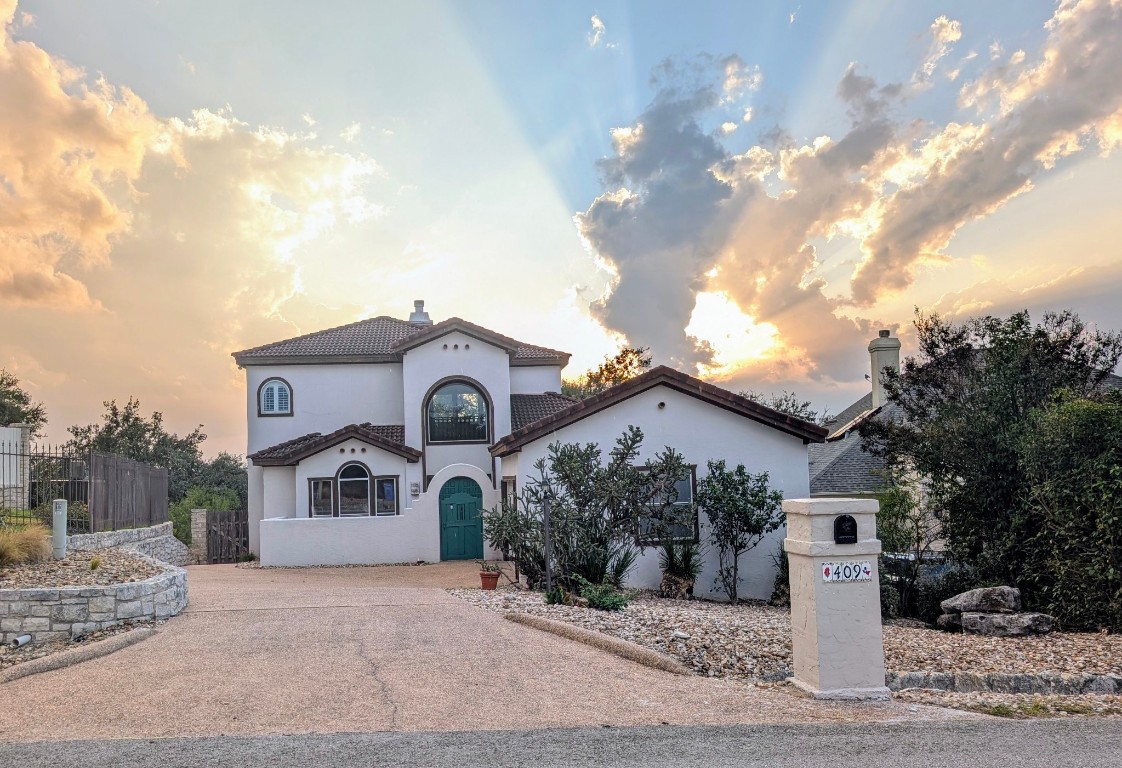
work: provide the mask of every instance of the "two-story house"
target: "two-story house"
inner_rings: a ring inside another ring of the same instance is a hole
[[[697,477],[712,457],[770,472],[773,484],[789,497],[808,496],[807,442],[821,442],[826,431],[666,367],[660,367],[580,403],[559,394],[567,353],[519,341],[455,317],[433,325],[420,300],[407,321],[383,316],[233,353],[247,380],[250,547],[266,565],[366,564],[496,557],[484,544],[480,511],[498,505],[503,495],[516,493],[551,442],[596,442],[607,450],[628,425],[639,426],[646,435],[641,460],[670,444],[697,466],[695,476],[681,488],[683,502],[691,500]],[[746,595],[770,591],[771,559],[779,534],[742,566],[747,576]],[[657,557],[647,549],[631,581],[638,586],[658,586]],[[698,584],[709,587],[716,569],[714,552]],[[705,520],[695,524],[695,535],[705,537]]]

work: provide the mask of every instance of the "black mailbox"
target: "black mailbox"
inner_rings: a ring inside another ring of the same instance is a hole
[[[855,518],[850,515],[840,515],[834,519],[834,542],[837,544],[854,544],[858,542],[857,531],[857,524]]]

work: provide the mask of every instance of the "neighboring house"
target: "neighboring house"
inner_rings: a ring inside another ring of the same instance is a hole
[[[812,444],[808,450],[810,466],[810,496],[815,497],[843,496],[848,497],[870,497],[876,495],[885,489],[883,460],[865,451],[857,427],[868,418],[901,419],[903,414],[899,407],[887,401],[881,375],[885,368],[900,371],[900,341],[883,329],[869,345],[872,390],[842,411],[827,425],[830,431],[823,443]],[[1109,373],[1100,386],[1101,390],[1122,389],[1122,377]]]
[[[827,426],[830,430],[825,442],[812,445],[808,448],[810,476],[810,496],[815,497],[843,496],[848,497],[872,497],[884,489],[884,461],[864,451],[857,427],[866,419],[874,417],[895,417],[898,409],[887,402],[881,375],[885,368],[900,371],[900,341],[882,329],[869,345],[872,388],[870,392],[840,412]]]
[[[710,457],[747,465],[754,472],[769,471],[772,484],[790,498],[808,496],[807,444],[823,440],[827,431],[663,366],[581,402],[558,394],[568,354],[515,340],[457,318],[433,324],[419,301],[409,321],[380,317],[234,353],[247,378],[250,546],[264,565],[363,564],[497,557],[484,543],[479,511],[497,506],[504,495],[518,493],[551,442],[595,442],[607,451],[630,424],[644,430],[643,460],[669,444],[697,468],[679,492],[689,501]],[[744,558],[745,596],[768,596],[781,530]],[[654,587],[659,581],[657,555],[648,548],[632,575],[632,585]],[[703,595],[715,577],[716,552],[709,552],[697,587]],[[701,519],[694,530],[704,541],[708,521]]]

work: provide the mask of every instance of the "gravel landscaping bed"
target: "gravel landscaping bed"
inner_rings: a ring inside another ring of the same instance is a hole
[[[61,560],[50,559],[42,562],[9,566],[0,571],[0,589],[45,588],[84,586],[105,586],[144,580],[163,573],[165,569],[152,561],[136,555],[116,550],[107,549],[93,552],[71,552]],[[94,558],[100,559],[97,569],[90,568]]]
[[[670,655],[701,675],[763,682],[780,681],[791,673],[790,619],[788,610],[756,603],[733,605],[700,601],[678,601],[641,596],[620,612],[605,612],[579,607],[546,605],[541,594],[509,587],[493,591],[474,589],[449,590],[452,594],[482,607],[501,612],[514,610],[546,617],[612,635]],[[1122,635],[1060,633],[1024,638],[997,638],[948,633],[923,627],[916,622],[888,622],[884,628],[884,644],[887,670],[899,672],[919,671],[942,672],[968,671],[982,673],[1037,673],[1122,675]]]
[[[896,700],[912,703],[954,708],[1002,717],[1021,719],[1044,717],[1107,716],[1122,716],[1122,695],[1047,695],[976,693],[960,693],[922,689],[907,689],[893,694]]]

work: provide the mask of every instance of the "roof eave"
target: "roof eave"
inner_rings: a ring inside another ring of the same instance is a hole
[[[331,354],[309,355],[278,355],[243,357],[239,357],[239,353],[234,353],[233,357],[239,367],[274,365],[302,365],[325,364],[358,363],[402,363],[402,356],[398,354]]]

